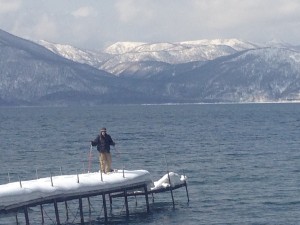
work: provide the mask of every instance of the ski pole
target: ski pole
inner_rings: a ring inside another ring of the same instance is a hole
[[[121,157],[121,153],[120,152],[116,147],[115,145],[113,146],[115,151],[116,151],[117,155],[117,156]]]

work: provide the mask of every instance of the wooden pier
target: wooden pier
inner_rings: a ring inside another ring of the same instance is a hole
[[[145,198],[147,212],[150,213],[149,196],[157,193],[170,192],[172,198],[173,206],[175,206],[173,195],[173,190],[183,187],[185,187],[188,201],[189,199],[187,184],[185,180],[182,183],[152,190],[149,187],[149,180],[145,179],[144,181],[121,182],[121,185],[98,187],[88,190],[81,189],[79,192],[62,192],[57,194],[36,198],[18,203],[9,204],[4,206],[0,206],[0,216],[3,214],[12,213],[16,215],[16,222],[18,225],[18,213],[23,212],[24,214],[26,225],[30,225],[30,220],[29,207],[40,207],[42,221],[40,222],[44,223],[44,217],[43,206],[47,204],[53,204],[53,207],[55,216],[56,224],[61,224],[58,207],[58,203],[65,203],[66,213],[68,219],[68,209],[67,205],[69,200],[78,201],[80,219],[80,223],[84,225],[85,221],[83,207],[83,200],[86,198],[90,205],[90,198],[93,197],[98,196],[102,197],[103,208],[104,212],[104,223],[108,222],[107,200],[109,200],[110,206],[112,208],[112,200],[115,198],[124,198],[124,202],[126,213],[126,217],[129,217],[128,196],[144,196]],[[55,187],[55,179],[51,178],[51,185]],[[122,171],[122,175],[123,179],[126,179],[126,172]],[[26,184],[20,182],[20,188],[26,187]],[[77,182],[79,183],[79,177],[77,174]],[[101,174],[101,182],[104,182]],[[171,182],[169,174],[168,173],[169,180]],[[1,201],[1,194],[0,199]]]

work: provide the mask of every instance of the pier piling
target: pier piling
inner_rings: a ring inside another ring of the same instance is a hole
[[[105,222],[109,221],[108,220],[107,211],[106,203],[105,194],[102,194],[103,206],[104,212]]]
[[[87,197],[88,203],[89,212],[89,216],[91,216],[91,204],[90,199],[91,198]]]
[[[30,225],[29,218],[28,209],[25,205],[24,209],[24,213],[25,217],[26,225]]]
[[[188,201],[189,203],[189,195],[187,186],[187,182],[185,181],[184,180],[184,184],[186,191]]]
[[[55,199],[54,201],[54,205],[55,211],[56,221],[57,225],[60,225],[61,224],[60,221],[58,209],[57,201]]]
[[[112,209],[112,200],[111,193],[109,193],[109,197],[110,205],[110,209]]]
[[[42,219],[42,224],[44,224],[44,216],[43,205],[41,203],[40,208]]]
[[[18,218],[18,213],[16,212],[15,218],[16,220],[16,224],[19,225]]]
[[[148,194],[147,186],[145,183],[144,187],[145,199],[146,200],[147,212],[148,214],[150,211],[149,203]]]
[[[67,222],[69,219],[69,214],[68,209],[68,205],[67,201],[64,202],[65,204],[66,218]]]
[[[79,206],[80,214],[81,224],[84,224],[84,219],[83,210],[82,199],[80,196],[79,201]]]
[[[126,217],[129,217],[129,212],[128,203],[127,190],[125,189],[123,193],[124,193],[125,206],[126,210]]]

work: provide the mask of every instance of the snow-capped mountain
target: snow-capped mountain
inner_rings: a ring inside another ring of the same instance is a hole
[[[236,51],[240,51],[250,49],[261,47],[260,45],[237,39],[211,39],[213,40],[206,39],[202,39],[204,40],[188,41],[184,42],[180,42],[180,44],[185,45],[192,46],[190,47],[202,45],[203,46],[215,45],[218,46],[228,46],[236,50]]]
[[[141,42],[118,42],[112,45],[111,45],[104,50],[105,53],[115,55],[119,54],[123,54],[131,51],[135,49],[137,47],[145,44],[147,43]]]
[[[37,41],[37,43],[45,47],[58,55],[60,55],[65,58],[72,60],[72,61],[87,64],[97,68],[100,67],[102,62],[106,60],[110,56],[105,53],[99,52],[80,49],[70,45],[56,44],[48,42],[44,40],[39,40],[41,41]]]
[[[211,40],[205,39],[203,40],[187,41],[183,42],[167,43],[155,43],[133,42],[118,42],[106,48],[104,51],[105,53],[117,55],[132,52],[148,52],[171,51],[175,51],[175,52],[184,50],[187,48],[195,48],[195,50],[200,47],[202,51],[210,52],[203,47],[208,46],[227,46],[232,48],[237,51],[239,51],[258,47],[259,45],[248,42],[243,41],[236,39],[213,39]]]
[[[101,69],[118,76],[135,74],[137,76],[140,74],[136,71],[143,71],[142,74],[145,74],[144,66],[148,61],[152,70],[148,69],[147,68],[148,74],[155,74],[161,69],[159,68],[153,67],[153,62],[157,62],[171,64],[178,64],[196,61],[203,61],[212,60],[219,57],[232,54],[242,50],[256,48],[257,45],[239,40],[235,39],[217,39],[213,40],[202,40],[182,42],[172,43],[154,43],[132,42],[118,42],[106,48],[102,54],[97,53],[93,53],[90,51],[84,51],[66,46],[41,42],[40,43],[52,51],[62,56],[77,62],[86,63],[97,68]],[[143,66],[138,65],[142,62]]]
[[[235,53],[237,51],[232,48],[228,46],[223,46],[213,45],[192,47],[187,45],[169,44],[163,43],[158,44],[151,44],[140,46],[131,51],[122,54],[114,55],[106,61],[101,65],[101,69],[107,71],[116,75],[124,74],[124,71],[128,70],[134,62],[161,62],[171,64],[175,64],[186,63],[194,61],[204,61],[211,60],[218,57]]]
[[[0,105],[54,105],[118,103],[213,102],[231,102],[300,101],[300,52],[297,47],[287,45],[269,44],[270,47],[260,46],[234,39],[226,40],[205,40],[176,43],[120,43],[111,46],[103,53],[96,53],[79,49],[74,47],[44,42],[41,45],[12,35],[0,29]],[[101,67],[113,72],[114,75],[102,70]]]

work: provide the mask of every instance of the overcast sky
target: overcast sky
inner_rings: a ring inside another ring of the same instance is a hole
[[[163,42],[173,42],[204,39],[227,38],[236,38],[248,41],[263,43],[274,39],[283,41],[300,46],[300,0],[0,0],[0,28],[10,33],[27,39],[36,40],[42,39],[50,42],[68,44],[81,48],[90,49],[101,49],[108,45],[118,41]]]

